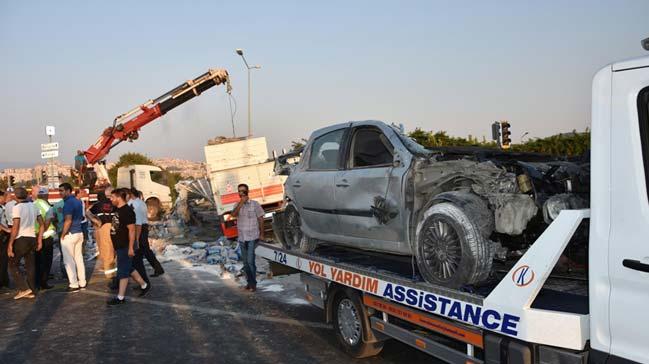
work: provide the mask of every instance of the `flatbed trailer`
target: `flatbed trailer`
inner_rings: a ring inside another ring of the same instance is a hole
[[[551,272],[580,224],[589,217],[589,210],[566,210],[553,222],[525,254],[503,275],[499,276],[493,284],[470,291],[466,288],[459,290],[433,285],[419,279],[413,266],[403,258],[391,260],[384,255],[352,251],[330,247],[308,254],[285,249],[278,244],[260,243],[256,249],[257,255],[269,260],[273,272],[300,273],[307,300],[325,311],[326,321],[332,323],[341,344],[349,354],[358,358],[378,354],[386,339],[396,339],[449,363],[585,363],[588,358],[589,323],[588,316],[588,296],[557,290]]]

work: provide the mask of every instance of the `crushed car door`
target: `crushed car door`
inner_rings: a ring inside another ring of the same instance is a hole
[[[294,195],[295,203],[302,218],[304,232],[315,238],[323,238],[321,234],[328,234],[338,229],[338,220],[334,210],[334,178],[339,169],[340,161],[340,146],[347,127],[329,132],[314,139],[311,144],[308,158],[305,162],[304,169],[292,172],[287,181]]]
[[[367,249],[392,250],[396,248],[394,242],[404,241],[403,234],[404,226],[401,221],[399,211],[401,191],[401,176],[405,174],[406,167],[402,164],[394,164],[394,148],[383,132],[375,127],[361,126],[354,129],[351,135],[345,162],[345,169],[336,174],[335,185],[336,211],[339,217],[340,227],[344,235],[362,239],[356,245]]]

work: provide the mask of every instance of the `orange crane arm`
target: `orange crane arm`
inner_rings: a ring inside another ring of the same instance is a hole
[[[226,84],[228,94],[231,90],[230,79],[226,70],[220,69],[211,69],[195,79],[187,81],[155,99],[147,102],[127,112],[116,117],[112,126],[105,129],[97,141],[84,152],[88,164],[94,164],[104,159],[113,147],[126,140],[131,141],[138,139],[140,128],[155,120],[169,111],[197,96],[211,87],[222,84]]]

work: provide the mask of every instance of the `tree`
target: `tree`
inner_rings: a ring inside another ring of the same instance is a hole
[[[574,129],[572,133],[559,134],[544,138],[537,138],[528,140],[521,144],[512,144],[511,150],[518,152],[533,152],[547,154],[557,156],[571,157],[583,155],[590,149],[590,132],[588,129],[584,132],[578,132]],[[450,146],[476,146],[490,148],[497,148],[495,141],[487,141],[483,136],[482,141],[470,135],[466,138],[449,136],[445,131],[432,132],[418,128],[407,134],[413,139],[426,148]]]
[[[291,142],[291,150],[297,150],[303,148],[308,140],[304,138],[300,138]]]

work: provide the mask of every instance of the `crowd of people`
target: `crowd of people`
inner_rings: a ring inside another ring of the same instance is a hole
[[[54,288],[49,282],[55,245],[60,249],[62,273],[68,281],[67,292],[76,292],[85,289],[88,283],[83,253],[84,245],[89,240],[88,223],[92,223],[95,240],[97,244],[100,267],[109,283],[109,287],[118,294],[106,302],[110,305],[124,304],[130,277],[136,282],[139,296],[145,296],[151,289],[151,282],[144,265],[145,258],[153,268],[152,278],[166,273],[150,247],[148,238],[149,230],[146,205],[140,192],[134,188],[107,189],[98,193],[96,202],[87,208],[69,183],[64,183],[58,188],[62,198],[53,205],[49,203],[49,190],[43,187],[32,188],[31,195],[22,187],[0,192],[0,288],[10,286],[10,275],[17,292],[13,299],[35,298],[39,291]],[[264,211],[259,203],[249,198],[249,186],[241,183],[238,187],[239,200],[232,213],[238,220],[238,238],[241,248],[247,284],[244,288],[253,293],[256,289],[255,247],[258,241],[264,238]]]
[[[107,189],[98,193],[98,200],[90,206],[86,206],[69,183],[64,183],[58,188],[62,198],[53,205],[48,201],[49,193],[48,188],[34,187],[30,195],[24,187],[0,191],[0,287],[10,288],[11,280],[16,291],[14,300],[35,298],[39,291],[54,288],[48,282],[50,278],[55,244],[60,248],[62,273],[68,281],[67,292],[76,292],[85,289],[88,283],[83,252],[85,243],[89,241],[88,224],[92,223],[101,263],[100,267],[109,283],[109,287],[117,292],[116,296],[106,303],[113,305],[124,303],[129,277],[138,284],[139,296],[144,296],[151,290],[151,284],[143,262],[146,257],[154,270],[152,276],[156,277],[164,274],[164,270],[149,245],[148,232],[147,207],[136,189]]]

